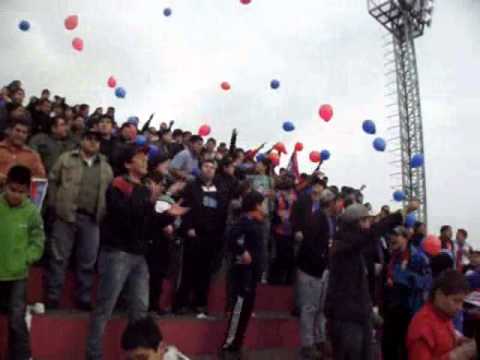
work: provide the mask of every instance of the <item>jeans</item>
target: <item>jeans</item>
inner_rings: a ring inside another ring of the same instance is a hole
[[[117,250],[102,250],[100,254],[103,269],[100,275],[100,279],[95,309],[92,314],[89,327],[89,335],[87,341],[87,359],[92,360],[99,360],[103,358],[102,343],[102,339],[107,321],[110,319],[116,303],[122,289],[126,287],[126,296],[128,304],[128,309],[129,321],[134,321],[147,316],[149,303],[149,278],[148,267],[144,256],[132,254]]]
[[[317,343],[326,342],[326,320],[323,312],[328,283],[328,270],[324,271],[322,278],[314,277],[298,270],[297,286],[300,311],[300,323],[301,341],[302,347],[310,347]]]
[[[372,336],[373,330],[371,320],[364,323],[359,323],[334,319],[331,320],[331,337],[333,352],[333,360],[373,360],[373,340]]]
[[[9,333],[8,346],[9,360],[28,360],[31,356],[31,352],[29,334],[25,318],[26,310],[26,280],[17,280],[15,281],[0,281],[0,292],[2,307],[6,307],[8,315],[8,329]],[[4,358],[1,355],[0,353],[0,358]]]
[[[46,280],[47,286],[47,299],[50,301],[59,301],[62,293],[69,260],[74,249],[76,258],[76,297],[77,301],[85,303],[90,303],[94,279],[94,269],[97,258],[99,246],[99,226],[92,217],[82,214],[76,213],[76,223],[70,223],[57,219],[53,226],[50,242],[50,247],[48,275]]]

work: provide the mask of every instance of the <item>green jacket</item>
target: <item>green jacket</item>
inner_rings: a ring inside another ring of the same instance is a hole
[[[55,209],[56,215],[65,222],[74,222],[76,218],[76,205],[82,179],[83,171],[82,159],[79,150],[74,150],[62,154],[55,164],[49,175],[48,206]],[[113,172],[105,156],[98,154],[98,160],[100,163],[100,183],[99,194],[96,209],[97,207],[96,221],[100,223],[106,211],[106,201],[105,196],[107,188],[113,178]]]
[[[3,193],[0,196],[0,281],[11,281],[25,279],[28,277],[29,266],[41,258],[44,250],[44,245],[45,237],[42,218],[38,209],[29,199],[25,200],[20,206],[11,208],[5,199]]]

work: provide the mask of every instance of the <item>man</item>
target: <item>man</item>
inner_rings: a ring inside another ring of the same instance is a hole
[[[106,116],[107,114],[114,122],[115,120],[115,108],[113,107],[108,107],[106,112]]]
[[[16,164],[25,166],[30,169],[33,177],[45,178],[46,176],[45,170],[40,157],[34,150],[25,145],[29,135],[30,129],[30,123],[24,119],[18,119],[10,123],[7,137],[4,141],[0,142],[0,186],[2,185],[10,168]]]
[[[427,231],[425,223],[420,222],[416,221],[413,227],[413,234],[410,240],[413,246],[420,249],[421,245],[427,234]]]
[[[182,278],[175,302],[175,312],[182,314],[188,312],[191,305],[199,317],[204,317],[207,312],[207,302],[210,279],[214,270],[219,253],[223,246],[223,237],[225,222],[226,203],[216,185],[213,181],[215,176],[216,164],[212,161],[203,161],[200,176],[187,185],[184,192],[184,205],[192,209],[183,219],[181,231],[184,235],[184,253]],[[188,301],[193,292],[194,302]]]
[[[44,99],[49,100],[51,94],[49,89],[44,89],[43,91],[42,89],[41,95],[41,99]]]
[[[435,282],[431,291],[430,301],[423,306],[421,310],[417,312],[409,326],[406,343],[410,360],[427,360],[474,359],[477,354],[476,346],[474,341],[457,335],[454,329],[452,320],[456,315],[462,309],[465,297],[470,291],[468,283],[464,276],[456,271],[452,270],[448,270],[439,277]]]
[[[130,322],[146,317],[149,305],[149,279],[148,268],[145,256],[150,238],[150,230],[151,220],[154,213],[154,205],[159,195],[159,189],[155,187],[149,188],[142,184],[142,179],[147,173],[147,158],[148,148],[131,145],[125,149],[121,157],[125,175],[116,177],[108,188],[106,196],[106,215],[102,233],[102,245],[99,261],[101,267],[96,306],[90,322],[87,346],[87,360],[103,359],[102,340],[105,327],[112,314],[114,308],[122,289],[126,286],[126,296]],[[172,216],[180,216],[185,214],[187,210],[174,204],[167,212]]]
[[[453,232],[451,226],[447,225],[445,225],[441,227],[440,233],[441,247],[449,252],[453,257],[453,252],[454,244],[452,240]]]
[[[49,134],[43,133],[38,133],[32,137],[29,143],[30,147],[39,153],[48,174],[60,155],[67,151],[73,150],[76,146],[75,142],[69,137],[68,131],[68,127],[64,118],[57,116],[52,121]]]
[[[119,176],[124,170],[124,166],[122,162],[122,154],[130,147],[134,144],[137,134],[137,129],[135,125],[128,122],[124,122],[121,127],[118,136],[115,140],[113,147],[112,153],[110,159],[113,170],[115,176]]]
[[[215,152],[217,142],[216,141],[214,138],[209,138],[207,141],[203,154],[203,159],[206,160],[215,160],[216,158],[216,150]]]
[[[323,355],[326,339],[326,323],[323,311],[327,288],[328,278],[328,254],[329,244],[333,239],[336,229],[336,218],[340,211],[340,197],[327,188],[321,194],[319,199],[321,207],[312,214],[312,222],[304,231],[304,238],[300,246],[297,262],[298,272],[297,287],[300,312],[301,356],[304,360],[316,359]]]
[[[107,157],[109,163],[112,163],[112,158],[115,141],[113,137],[113,119],[108,115],[104,115],[99,119],[98,126],[98,130],[101,135],[100,152]]]
[[[374,242],[393,228],[400,225],[404,222],[404,216],[399,212],[392,214],[375,224],[371,224],[372,220],[366,207],[360,204],[353,204],[348,206],[340,218],[340,227],[334,238],[332,247],[330,251],[330,274],[325,309],[325,313],[332,325],[331,330],[331,337],[335,360],[351,359],[368,360],[373,359],[372,348],[372,302],[370,295],[366,270],[366,265],[363,253]],[[412,201],[407,208],[407,213],[414,211],[419,207],[418,201]]]
[[[158,134],[159,139],[156,143],[159,149],[159,154],[171,158],[172,137],[172,133],[170,129],[167,128],[159,131]]]
[[[32,135],[40,132],[48,132],[50,125],[50,114],[52,106],[48,99],[40,99],[36,104],[32,112]]]
[[[30,193],[31,173],[29,169],[23,166],[12,166],[8,172],[5,191],[0,197],[0,302],[8,308],[8,324],[9,334],[8,346],[9,354],[7,358],[14,360],[27,360],[32,357],[29,341],[29,334],[25,318],[28,270],[30,266],[42,257],[45,238],[41,216],[38,209],[28,198]]]
[[[456,239],[453,248],[453,253],[455,261],[455,269],[460,272],[464,273],[464,268],[469,265],[470,261],[469,262],[469,257],[473,250],[471,246],[466,242],[468,235],[467,231],[464,229],[459,229],[456,235]]]
[[[202,149],[203,143],[203,139],[197,135],[193,135],[190,139],[188,146],[186,149],[178,153],[173,159],[171,163],[171,171],[173,176],[183,178],[189,179],[193,179],[195,174],[198,174],[199,170],[199,157]]]
[[[170,153],[172,157],[173,157],[186,148],[183,144],[183,131],[180,129],[175,129],[172,134],[172,143],[170,149]]]
[[[105,157],[99,154],[100,140],[100,134],[89,130],[83,137],[80,149],[67,152],[62,155],[55,164],[49,176],[48,206],[50,211],[55,215],[50,242],[49,270],[47,280],[47,297],[46,302],[47,308],[53,310],[58,308],[69,260],[75,248],[77,286],[76,301],[79,309],[87,311],[91,310],[91,295],[94,278],[94,270],[99,247],[99,225],[104,216],[106,207],[105,200],[105,195],[107,188],[113,177],[112,170]]]
[[[70,124],[70,133],[72,138],[75,143],[80,144],[82,137],[83,134],[85,130],[85,118],[80,114],[76,114]]]

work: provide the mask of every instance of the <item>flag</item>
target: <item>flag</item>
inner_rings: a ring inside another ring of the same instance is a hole
[[[287,167],[287,171],[294,176],[296,180],[298,180],[300,175],[299,168],[298,164],[297,151],[293,151],[293,152],[291,156]]]

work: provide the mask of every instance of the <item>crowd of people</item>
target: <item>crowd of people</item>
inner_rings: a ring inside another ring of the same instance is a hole
[[[29,359],[31,355],[25,312],[28,270],[37,261],[44,267],[45,303],[47,311],[58,310],[67,272],[72,267],[76,277],[76,308],[91,313],[86,359],[103,359],[102,342],[105,326],[117,306],[127,309],[130,323],[122,344],[125,350],[135,352],[140,347],[152,354],[141,358],[160,359],[165,351],[160,334],[149,317],[152,312],[162,316],[168,310],[160,307],[163,282],[169,273],[176,251],[182,255],[175,272],[178,278],[172,311],[176,315],[195,314],[199,319],[208,317],[208,293],[212,277],[219,272],[226,272],[228,300],[226,312],[229,320],[220,354],[225,358],[238,358],[254,307],[258,283],[293,286],[295,290],[295,307],[291,312],[300,317],[301,359],[320,359],[331,355],[335,360],[373,359],[381,353],[384,359],[474,359],[477,311],[474,306],[463,306],[465,296],[480,286],[480,252],[473,251],[467,242],[468,232],[459,228],[454,241],[450,225],[441,228],[441,254],[430,254],[421,247],[427,234],[425,224],[406,225],[406,216],[418,209],[419,203],[413,198],[401,211],[391,211],[386,205],[375,215],[359,189],[348,186],[337,187],[318,169],[311,174],[298,174],[291,169],[280,169],[267,157],[257,157],[258,149],[246,151],[237,146],[237,133],[235,129],[229,144],[173,128],[174,122],[160,124],[159,130],[151,125],[153,116],[140,128],[140,120],[133,116],[120,125],[113,108],[91,110],[87,104],[71,106],[60,96],[52,97],[47,88],[25,106],[25,92],[20,81],[13,81],[0,92],[0,296],[9,314],[9,353],[11,359]],[[33,178],[48,178],[47,198],[39,209],[29,199]],[[92,300],[94,279],[98,272],[99,281],[95,305]]]

